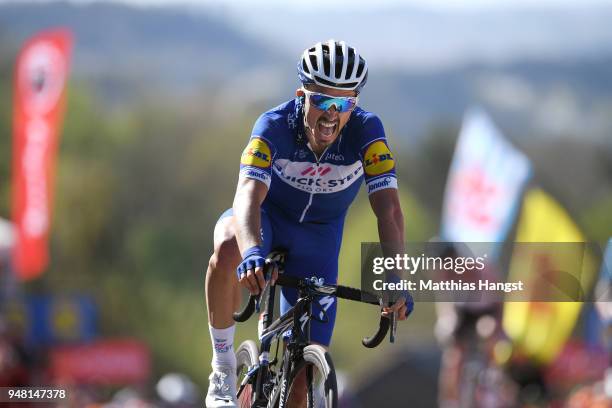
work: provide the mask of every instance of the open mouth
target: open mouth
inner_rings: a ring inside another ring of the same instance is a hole
[[[317,129],[320,136],[327,139],[327,138],[331,138],[334,134],[336,130],[338,125],[337,121],[327,121],[322,119],[318,121],[317,128]]]

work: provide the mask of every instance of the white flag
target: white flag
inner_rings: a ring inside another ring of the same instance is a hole
[[[511,145],[482,110],[475,109],[467,113],[459,136],[446,187],[442,219],[441,235],[444,240],[456,242],[503,242],[506,237],[516,215],[522,191],[531,174],[531,166],[527,157]],[[496,248],[491,248],[494,253]]]

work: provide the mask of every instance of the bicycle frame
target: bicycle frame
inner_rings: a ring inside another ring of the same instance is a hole
[[[238,396],[242,393],[246,385],[251,383],[253,387],[253,407],[274,407],[278,401],[279,408],[283,408],[286,402],[289,377],[294,364],[302,362],[304,348],[310,344],[310,323],[312,316],[312,305],[317,297],[329,296],[376,305],[382,307],[382,300],[368,292],[344,286],[324,284],[322,279],[312,278],[298,278],[280,273],[275,285],[267,284],[260,295],[251,295],[247,306],[241,311],[233,314],[236,322],[244,322],[256,311],[260,311],[260,298],[268,291],[261,322],[262,326],[259,338],[259,361],[257,365],[250,368],[240,386]],[[298,292],[298,299],[295,305],[275,321],[273,319],[276,289],[278,285],[296,288]],[[373,336],[362,339],[362,344],[368,348],[376,347],[385,337],[390,327],[392,331],[390,339],[393,343],[395,324],[395,314],[388,317],[381,316],[378,330]],[[284,351],[281,370],[278,374],[270,370],[270,366],[277,363],[276,358],[270,362],[270,350],[274,339],[278,339],[291,328],[291,335]],[[274,373],[277,384],[272,390],[263,389],[268,383],[271,373]],[[308,385],[312,382],[312,370],[308,368],[306,372]],[[312,390],[309,386],[308,393],[311,398]],[[283,260],[281,252],[281,265]]]
[[[323,296],[333,292],[334,288],[323,285],[319,288],[298,288],[298,299],[295,305],[272,323],[273,316],[276,285],[266,285],[269,289],[268,296],[263,315],[263,329],[259,339],[260,343],[259,369],[249,372],[252,376],[257,374],[254,395],[254,406],[273,406],[280,397],[279,408],[283,407],[286,401],[288,377],[293,363],[299,361],[301,349],[310,343],[310,320],[312,313],[312,304],[316,296]],[[280,388],[268,399],[263,390],[264,380],[270,375],[269,364],[270,366],[269,354],[274,339],[279,337],[289,330],[291,328],[291,338],[287,344],[284,353]]]

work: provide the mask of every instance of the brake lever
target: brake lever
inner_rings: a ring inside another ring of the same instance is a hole
[[[390,317],[391,321],[391,326],[390,339],[390,343],[394,343],[395,341],[397,326],[397,311],[394,311]]]
[[[258,296],[255,300],[255,311],[256,313],[260,313],[261,296]]]
[[[390,343],[394,343],[395,341],[396,334],[397,328],[397,311],[395,311],[387,318],[391,320],[390,321],[391,330],[389,335]],[[382,299],[379,300],[379,301],[381,308],[383,307],[384,303]]]
[[[264,296],[264,294],[270,285],[271,279],[271,270],[273,267],[272,263],[266,258],[266,262],[264,270],[264,278],[265,284],[263,288],[261,289],[260,293],[255,300],[255,309],[257,313],[260,313],[261,305],[261,301]]]
[[[261,309],[261,303],[265,293],[269,285],[269,280],[266,280],[266,282],[264,286],[261,290],[259,295],[256,297],[255,302],[255,309],[256,313],[260,313]]]

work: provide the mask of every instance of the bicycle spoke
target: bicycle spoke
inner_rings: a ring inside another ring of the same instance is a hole
[[[249,382],[242,387],[239,388],[237,398],[238,396],[238,407],[243,408],[250,408],[252,404],[252,386]],[[239,383],[243,379],[247,372],[248,368],[244,366],[240,367],[240,371],[237,376]]]
[[[306,368],[307,386],[307,394],[308,406],[309,408],[314,407],[313,398],[314,397],[313,392],[313,374],[312,365],[308,365]]]
[[[288,394],[289,407],[292,407],[296,400],[303,400],[308,408],[325,408],[330,405],[327,403],[325,393],[325,376],[314,366],[310,364],[306,364],[299,372],[294,379],[289,387]]]

